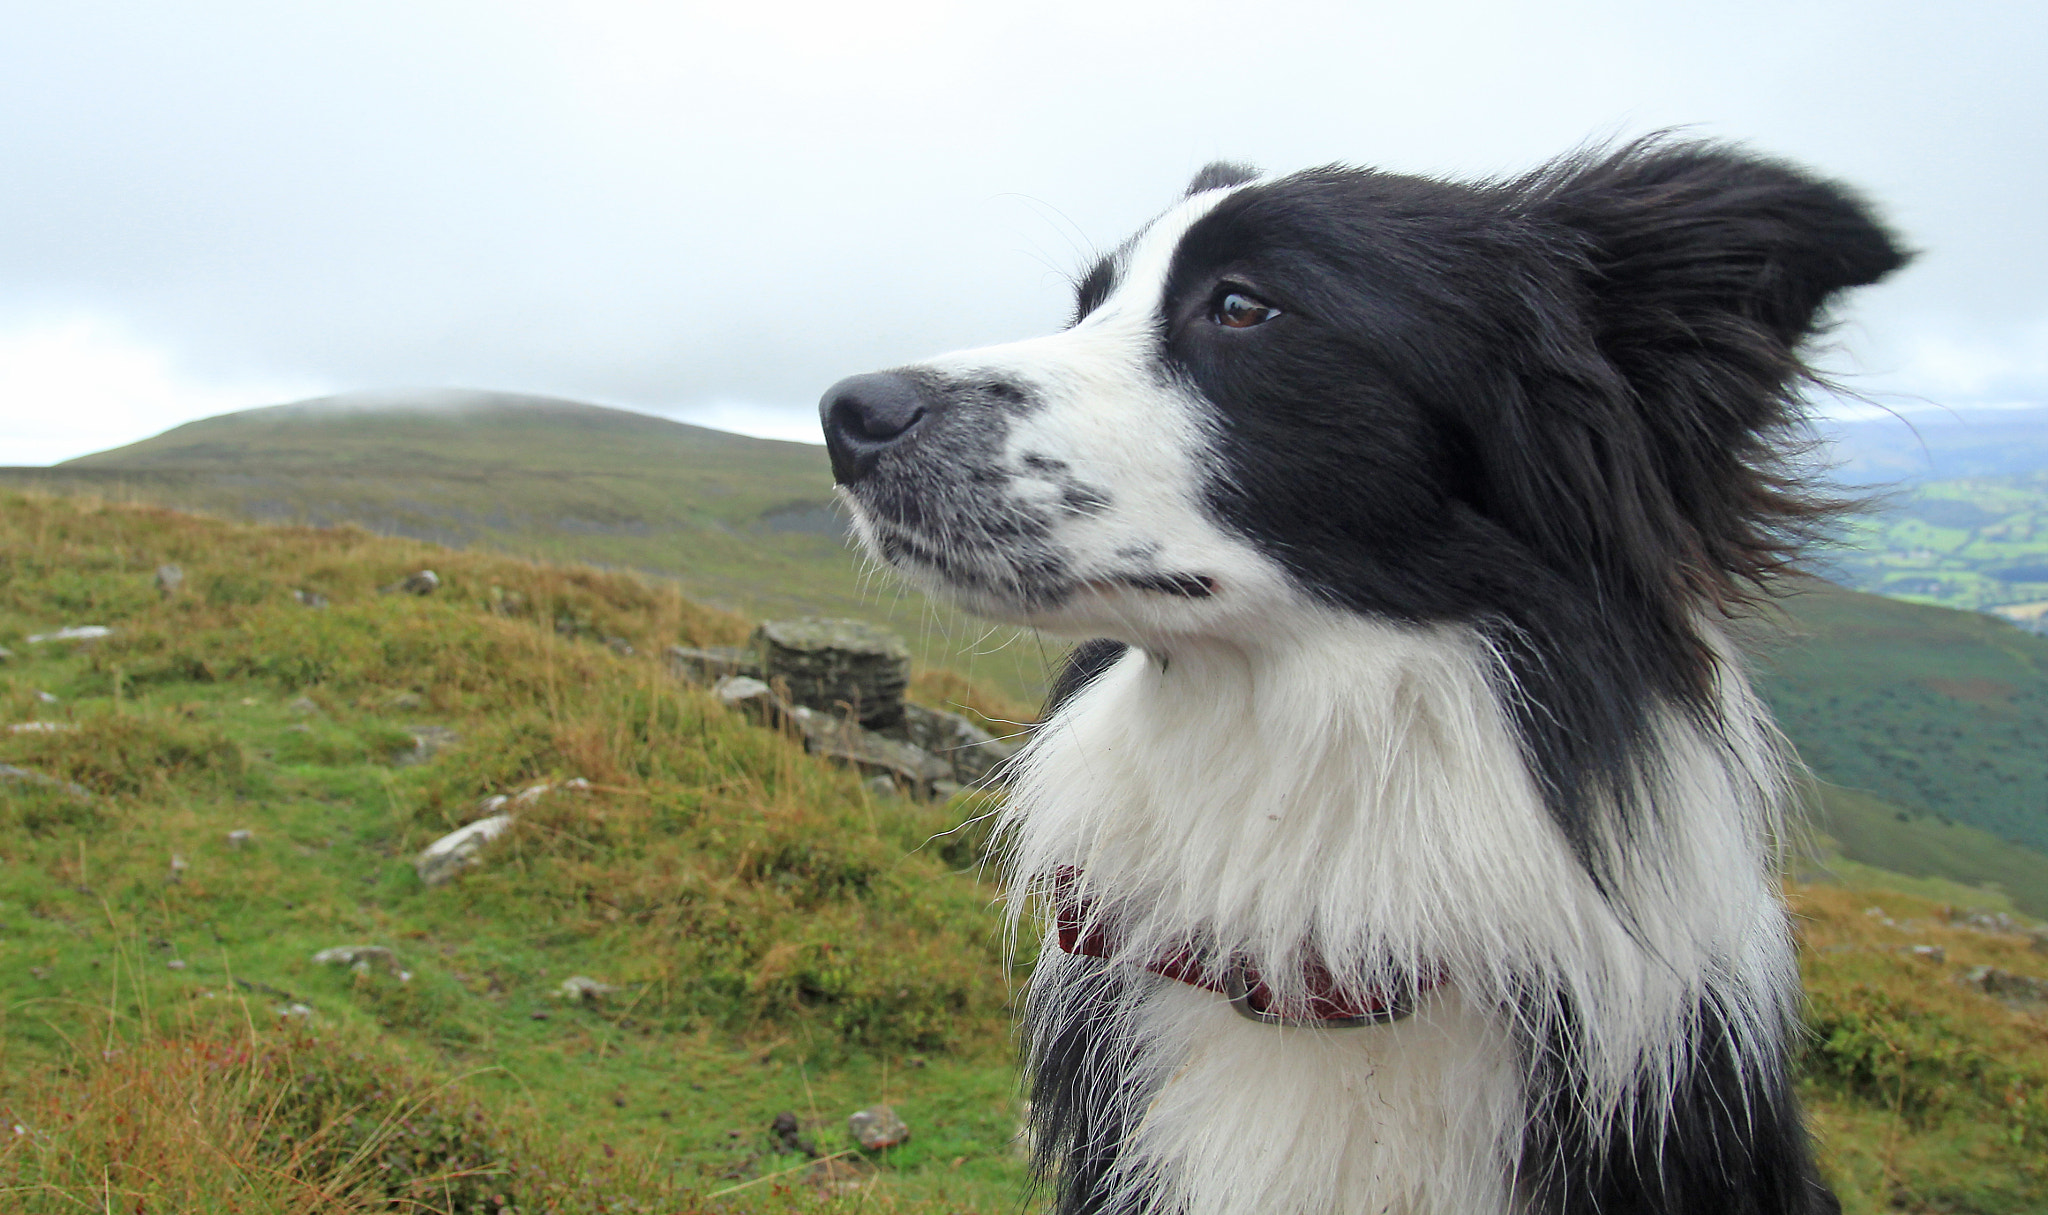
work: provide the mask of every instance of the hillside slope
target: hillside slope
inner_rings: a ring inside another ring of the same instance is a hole
[[[745,437],[635,413],[556,399],[497,393],[445,391],[347,395],[240,412],[186,424],[144,441],[43,469],[0,468],[0,484],[171,505],[241,520],[313,524],[353,523],[383,534],[535,557],[639,570],[675,579],[691,597],[754,617],[824,614],[877,618],[905,635],[925,664],[949,667],[1029,703],[1042,689],[1051,655],[1034,641],[969,620],[867,571],[846,546],[823,447]]]
[[[0,493],[0,722],[0,762],[83,789],[0,778],[0,1126],[0,1207],[27,1212],[240,1210],[250,1215],[407,1210],[562,1212],[896,1211],[904,1215],[1029,1212],[1013,1141],[1017,1110],[998,916],[973,868],[975,803],[930,806],[878,798],[774,732],[745,724],[647,658],[666,642],[729,643],[747,626],[631,575],[540,565],[352,531],[240,526],[160,510]],[[1824,885],[1795,894],[1813,1013],[1802,1088],[1823,1133],[1823,1160],[1849,1211],[2028,1213],[2048,1207],[2048,1022],[1962,983],[1981,965],[2038,977],[2048,965],[2022,938],[1953,921],[1925,899]],[[475,871],[449,886],[423,887],[409,862],[416,848],[483,810],[478,799],[543,786]],[[801,1149],[846,1152],[845,1114],[879,1099],[893,1103],[914,1129],[905,1145],[814,1165]],[[445,578],[429,597],[378,591],[425,564]],[[315,950],[364,945],[391,950],[354,967],[316,962]],[[115,630],[98,640],[28,642],[61,626],[93,623]],[[173,595],[151,585],[164,561],[185,572]],[[613,990],[564,998],[563,983],[581,976]]]
[[[1813,582],[1788,602],[1790,635],[1769,645],[1762,663],[1761,689],[1806,763],[1825,780],[1893,802],[1909,814],[1925,814],[1971,826],[2038,852],[2048,852],[2048,640],[2032,636],[1989,616],[1887,599]],[[2028,892],[2030,905],[2048,900],[2048,891]]]

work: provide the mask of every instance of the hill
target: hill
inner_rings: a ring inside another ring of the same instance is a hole
[[[238,519],[357,523],[378,532],[555,560],[589,561],[671,577],[691,598],[757,617],[816,613],[865,617],[903,632],[927,669],[947,669],[1003,694],[1015,719],[1038,700],[1059,647],[1014,630],[993,629],[867,573],[839,535],[822,448],[746,438],[628,412],[545,398],[479,392],[335,397],[220,416],[46,470],[0,470],[0,482],[83,490],[191,507]],[[1763,686],[1796,745],[1821,778],[1898,808],[1833,832],[1850,858],[1897,868],[1904,857],[1922,857],[1912,873],[1975,885],[1996,880],[2024,907],[2048,912],[2048,771],[2040,744],[2044,698],[2041,650],[1989,617],[1899,605],[1877,597],[1819,588],[1790,602],[1791,641],[1767,641],[1772,673]],[[1927,848],[1915,818],[1958,825],[1942,847]]]
[[[186,424],[141,442],[49,467],[0,469],[0,484],[171,505],[240,520],[328,525],[347,521],[383,534],[539,558],[637,570],[675,579],[692,598],[755,617],[815,614],[877,617],[903,633],[926,664],[950,667],[1029,702],[1044,685],[1048,654],[950,611],[868,573],[848,552],[823,447],[745,437],[636,413],[544,397],[463,391],[351,394],[240,412]]]
[[[543,565],[349,530],[243,526],[143,507],[0,493],[0,722],[0,763],[56,784],[0,773],[0,1117],[0,1205],[18,1211],[523,1212],[897,1211],[903,1215],[1024,1212],[999,917],[974,869],[976,801],[936,806],[879,797],[774,732],[745,724],[650,659],[665,644],[735,641],[747,624],[629,573]],[[2048,1204],[2038,1145],[2048,1133],[2048,1021],[1998,1003],[1976,968],[2032,976],[2048,968],[2021,937],[1970,923],[1878,882],[1796,891],[1813,1017],[1801,1088],[1822,1131],[1823,1162],[1852,1215],[1893,1210],[2031,1213]],[[484,811],[479,799],[541,787],[475,870],[449,886],[423,887],[409,862],[418,847]],[[914,1129],[903,1146],[860,1153],[845,1139],[844,1115],[877,1099],[892,1102]],[[431,596],[379,592],[424,564],[444,578]],[[26,640],[85,622],[114,630],[97,640]],[[175,594],[151,585],[165,561],[185,573]],[[339,946],[383,949],[324,965],[314,954]],[[571,636],[550,625],[565,616],[594,625]]]
[[[1806,763],[1825,781],[1894,803],[1899,815],[1965,825],[2039,854],[2048,852],[2048,642],[2048,638],[2031,636],[1994,617],[1887,599],[1816,582],[1788,601],[1788,635],[1765,646],[1759,686]],[[1869,825],[1843,838],[1851,856],[1881,864],[1901,860],[1899,848],[1878,845]],[[2048,915],[2048,884],[2012,891],[2023,904]]]

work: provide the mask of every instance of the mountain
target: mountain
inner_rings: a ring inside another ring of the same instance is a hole
[[[840,534],[822,448],[754,439],[576,402],[481,392],[336,397],[221,416],[52,468],[0,470],[0,482],[165,503],[243,519],[324,524],[349,521],[382,533],[523,555],[633,568],[675,579],[690,596],[752,617],[829,613],[867,618],[904,632],[921,660],[999,689],[1019,706],[1036,703],[1060,647],[1028,633],[988,627],[867,574]],[[1925,877],[2004,883],[2021,906],[2048,912],[2048,643],[1985,615],[1905,603],[1817,583],[1787,603],[1786,633],[1761,643],[1761,686],[1814,773],[1842,790],[1824,800],[1822,824],[1852,858]]]
[[[1886,599],[1815,581],[1789,600],[1783,635],[1759,645],[1759,687],[1807,765],[1826,782],[1886,801],[1907,818],[1961,824],[2039,853],[2048,853],[2048,662],[2048,639],[2027,634],[1993,617]],[[1870,841],[1868,815],[1860,815],[1858,837]],[[2025,901],[2048,905],[2048,885]],[[1916,872],[1962,875],[1924,867]]]
[[[1933,409],[1827,421],[1822,428],[1835,478],[1850,486],[1889,487],[1934,480],[2020,476],[2048,470],[2048,405],[2007,408]]]
[[[385,534],[548,559],[634,569],[677,580],[690,597],[755,618],[813,614],[877,617],[909,637],[920,658],[998,686],[1020,701],[1033,701],[1044,684],[1048,653],[1038,645],[1014,646],[1004,630],[989,647],[974,644],[992,631],[870,573],[849,553],[823,447],[746,437],[642,414],[548,397],[472,391],[421,391],[335,396],[233,413],[182,425],[150,439],[46,468],[0,468],[0,484],[158,503],[241,520],[323,526],[349,522]]]

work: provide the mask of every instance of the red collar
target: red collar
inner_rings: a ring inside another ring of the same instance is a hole
[[[1340,990],[1333,974],[1318,960],[1311,958],[1304,964],[1302,976],[1307,999],[1285,1007],[1248,961],[1235,957],[1219,973],[1191,946],[1184,946],[1146,962],[1143,969],[1162,977],[1227,996],[1234,1009],[1249,1019],[1271,1025],[1325,1028],[1340,1028],[1392,1023],[1414,1012],[1414,997],[1447,981],[1441,973],[1417,979],[1414,985],[1398,984],[1351,993]],[[1105,959],[1115,956],[1118,944],[1108,927],[1090,917],[1091,902],[1075,893],[1080,870],[1065,866],[1055,873],[1054,895],[1056,939],[1060,950],[1073,955]]]

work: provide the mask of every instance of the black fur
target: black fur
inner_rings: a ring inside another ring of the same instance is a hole
[[[1800,354],[1833,294],[1891,273],[1907,256],[1853,192],[1731,147],[1647,139],[1605,155],[1576,155],[1509,183],[1467,185],[1334,167],[1243,188],[1195,224],[1181,241],[1159,318],[1170,364],[1220,410],[1222,466],[1206,494],[1211,513],[1280,559],[1300,583],[1342,609],[1414,622],[1456,621],[1478,626],[1502,656],[1500,684],[1552,814],[1597,881],[1605,881],[1595,818],[1650,813],[1634,796],[1656,753],[1649,723],[1668,706],[1709,724],[1714,657],[1697,630],[1696,613],[1737,608],[1766,586],[1828,506],[1803,495],[1782,459],[1800,440],[1798,393],[1812,377]],[[1820,1215],[1840,1209],[1815,1173],[1785,1060],[1758,1076],[1739,1073],[1717,1010],[1699,1009],[1691,1059],[1669,1108],[1648,1101],[1643,1123],[1591,1134],[1574,1112],[1570,1009],[1552,1018],[1558,1037],[1527,1048],[1534,1107],[1517,1184],[1530,1209],[1556,1215]],[[1041,1160],[1058,1176],[1060,1215],[1106,1210],[1104,1138],[1123,1131],[1091,1122],[1104,1091],[1132,1082],[1127,1061],[1099,1057],[1108,1003],[1054,1031],[1031,1081]],[[1091,642],[1077,650],[1053,691],[1053,708],[1123,654],[1119,642]],[[1206,322],[1224,291],[1243,291],[1281,311],[1271,322],[1240,331]],[[1116,261],[1107,258],[1081,283],[1076,316],[1085,316],[1114,286]],[[1189,192],[1235,182],[1212,165]]]
[[[1666,704],[1701,713],[1712,670],[1693,613],[1739,602],[1775,569],[1818,512],[1778,462],[1800,423],[1796,394],[1808,375],[1797,351],[1829,296],[1894,270],[1905,257],[1853,194],[1732,148],[1650,139],[1605,156],[1574,156],[1514,182],[1473,186],[1352,169],[1320,169],[1239,190],[1192,227],[1180,244],[1161,311],[1170,360],[1227,419],[1218,436],[1224,465],[1207,493],[1211,512],[1282,560],[1300,583],[1345,609],[1410,621],[1459,621],[1479,626],[1503,655],[1502,685],[1555,816],[1598,879],[1590,809],[1632,802],[1652,714]],[[1220,291],[1242,289],[1282,311],[1274,321],[1241,331],[1206,322]]]

